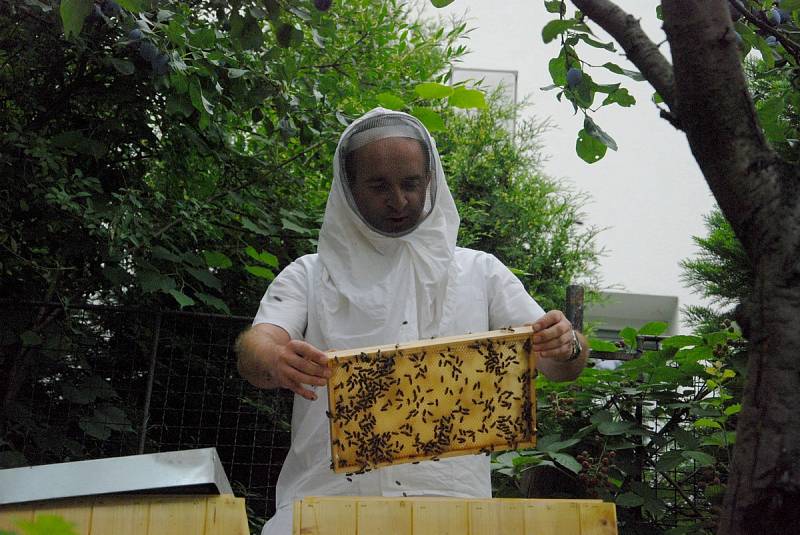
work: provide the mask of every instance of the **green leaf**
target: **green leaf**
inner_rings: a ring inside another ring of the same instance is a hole
[[[618,352],[618,347],[611,342],[595,338],[590,337],[589,340],[590,349],[593,351],[604,352]]]
[[[37,514],[35,520],[31,521],[27,520],[21,520],[15,523],[22,531],[24,535],[77,535],[73,524],[68,522],[63,518],[57,515],[41,514]]]
[[[664,339],[661,343],[662,347],[669,348],[675,348],[680,349],[689,346],[695,346],[702,343],[702,338],[697,336],[681,335],[677,335]]]
[[[475,89],[468,89],[461,87],[457,87],[448,99],[448,103],[452,106],[464,109],[484,109],[487,107],[484,94],[482,91]]]
[[[195,77],[192,77],[189,86],[189,92],[192,104],[197,111],[201,112],[205,111],[208,115],[213,115],[213,107],[209,101],[204,97],[199,79]]]
[[[780,8],[792,12],[790,11],[800,10],[800,0],[781,0],[779,4]]]
[[[626,76],[634,80],[639,81],[643,81],[646,79],[637,71],[635,71],[624,69],[612,62],[607,62],[601,66],[608,70],[617,74],[621,74]]]
[[[781,118],[786,106],[786,98],[782,95],[778,95],[757,103],[757,114],[761,125],[767,138],[771,141],[777,141],[785,138],[785,126]]]
[[[719,422],[710,418],[700,418],[694,422],[694,427],[697,429],[711,428],[720,429],[722,428]]]
[[[176,263],[181,263],[181,258],[177,255],[168,250],[162,246],[158,245],[152,248],[152,255],[153,257],[165,260]]]
[[[621,339],[625,342],[626,346],[634,350],[638,349],[637,348],[637,342],[636,338],[637,334],[637,331],[631,327],[627,327],[622,329],[619,334]]]
[[[43,341],[42,337],[37,333],[33,331],[29,330],[24,332],[20,335],[20,339],[22,342],[24,347],[29,347],[42,345]]]
[[[652,322],[649,322],[644,325],[638,330],[638,334],[640,335],[659,336],[667,330],[668,326],[667,322],[656,321]]]
[[[605,132],[587,115],[584,120],[584,128],[590,135],[599,140],[609,148],[616,151],[617,149],[617,143]]]
[[[195,304],[195,302],[193,299],[182,292],[176,289],[171,289],[167,292],[177,301],[181,308],[183,308],[186,306],[191,306]]]
[[[189,44],[194,47],[202,49],[208,49],[213,48],[216,42],[216,34],[214,29],[207,27],[205,28],[200,28],[189,34]]]
[[[633,423],[626,421],[608,421],[606,422],[602,422],[598,424],[598,433],[611,436],[616,435],[621,435],[631,430]]]
[[[377,95],[376,99],[377,99],[379,105],[382,107],[393,110],[402,110],[405,106],[405,102],[399,97],[393,94],[384,92]]]
[[[223,253],[216,251],[203,251],[203,255],[207,265],[214,268],[221,268],[223,269],[231,267],[233,265],[231,259]]]
[[[196,279],[208,287],[220,290],[222,285],[220,280],[209,271],[206,269],[191,268],[187,268],[187,271]]]
[[[137,13],[145,10],[144,0],[116,0],[117,3],[123,8],[130,12]]]
[[[617,51],[613,42],[609,42],[605,43],[592,39],[588,34],[584,33],[576,33],[575,35],[580,39],[589,45],[595,48],[600,48],[605,49],[612,52]]]
[[[701,442],[701,446],[713,446],[724,447],[735,444],[736,439],[736,432],[734,431],[722,432],[724,431],[718,431],[704,438]]]
[[[83,26],[86,17],[90,14],[94,4],[93,0],[61,0],[60,13],[65,35],[68,38],[79,35]]]
[[[545,0],[545,5],[547,12],[552,13],[556,13],[563,14],[566,10],[563,0]]]
[[[574,438],[563,441],[559,441],[548,444],[545,448],[540,448],[549,453],[554,453],[570,447],[580,442],[580,439]]]
[[[566,62],[566,47],[563,47],[561,53],[556,58],[552,58],[548,63],[548,70],[555,86],[558,87],[562,87],[566,85],[566,75],[567,71]]]
[[[135,68],[134,64],[130,61],[116,58],[109,58],[109,61],[114,68],[122,75],[130,75],[135,72]]]
[[[245,269],[250,273],[256,276],[270,281],[274,279],[275,275],[270,269],[260,266],[245,265]]]
[[[775,58],[773,54],[773,50],[766,42],[764,38],[758,36],[754,41],[755,46],[759,51],[761,55],[767,69],[772,69],[775,65]]]
[[[742,405],[738,403],[731,405],[724,410],[724,414],[727,416],[731,416],[740,412],[742,408]]]
[[[558,19],[560,20],[552,20],[546,24],[542,31],[542,38],[545,43],[549,43],[558,36],[576,25],[577,21],[570,19],[564,20]]]
[[[154,271],[146,270],[136,274],[136,276],[142,289],[146,293],[161,291],[168,291],[173,289],[177,286],[176,282],[173,278]]]
[[[231,314],[230,310],[226,303],[217,297],[200,292],[196,292],[195,296],[207,305],[229,315]]]
[[[624,88],[619,88],[613,92],[608,95],[602,104],[605,105],[613,104],[615,103],[622,107],[629,107],[635,104],[636,102],[635,98],[629,94],[628,90]]]
[[[439,99],[448,97],[454,93],[454,89],[452,87],[438,83],[428,82],[417,84],[414,88],[415,93],[421,98],[426,99]]]
[[[605,422],[612,422],[612,414],[607,410],[601,410],[594,413],[590,418],[590,422],[596,425]]]
[[[291,220],[287,218],[282,218],[282,228],[288,230],[301,234],[305,234],[305,235],[309,234],[313,232],[311,229],[301,226]]]
[[[442,8],[452,3],[455,0],[431,0],[431,4],[435,7],[438,8]]]
[[[556,462],[575,473],[579,473],[582,467],[580,463],[572,456],[568,454],[560,453],[549,453],[550,457]]]
[[[683,456],[688,459],[695,461],[700,467],[710,466],[714,465],[716,461],[715,457],[704,452],[696,451],[684,451]]]
[[[584,129],[581,129],[578,134],[576,145],[576,152],[581,159],[588,163],[595,163],[604,157],[608,147],[602,142],[591,135]]]
[[[637,494],[631,492],[627,492],[617,496],[615,500],[616,505],[623,507],[638,507],[644,504],[644,498],[643,498]]]
[[[661,456],[655,465],[656,470],[663,472],[668,472],[680,466],[686,459],[681,451],[677,450],[670,450]]]
[[[231,27],[230,32],[231,38],[237,45],[243,49],[257,49],[262,46],[264,38],[261,28],[257,20],[248,14],[244,17],[235,12],[230,18]]]
[[[411,110],[411,114],[422,122],[425,127],[431,132],[441,131],[445,129],[444,121],[438,113],[429,108],[416,107]]]
[[[251,246],[249,246],[245,249],[245,253],[252,258],[271,267],[276,268],[278,267],[278,262],[277,257],[267,252],[259,252]]]
[[[111,435],[111,429],[107,426],[93,419],[93,417],[87,416],[83,416],[78,423],[79,427],[88,435],[102,441],[107,440]]]

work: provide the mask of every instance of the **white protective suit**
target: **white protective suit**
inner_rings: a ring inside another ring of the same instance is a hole
[[[271,284],[261,302],[254,324],[270,323],[285,329],[293,339],[302,339],[322,350],[344,349],[484,331],[534,321],[544,314],[516,277],[492,255],[455,246],[460,221],[434,143],[426,129],[412,116],[378,108],[351,124],[341,137],[334,159],[334,177],[319,238],[318,253],[301,257],[282,271]],[[312,402],[295,394],[292,421],[292,443],[277,483],[276,514],[265,526],[262,535],[290,535],[293,502],[308,495],[369,495],[374,496],[437,495],[464,497],[492,497],[488,455],[474,455],[386,467],[350,477],[331,471],[329,423],[325,413],[328,404],[326,387],[312,387],[319,397]],[[377,232],[353,209],[342,163],[350,134],[365,120],[388,116],[399,118],[417,131],[429,148],[432,177],[425,209],[417,227],[404,235],[393,237]]]

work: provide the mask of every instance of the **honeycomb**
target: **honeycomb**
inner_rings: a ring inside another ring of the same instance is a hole
[[[462,336],[441,338],[395,345],[329,352],[332,375],[328,382],[329,418],[331,431],[332,469],[337,472],[358,473],[382,466],[531,446],[535,445],[535,359],[530,343],[531,327],[519,327]]]

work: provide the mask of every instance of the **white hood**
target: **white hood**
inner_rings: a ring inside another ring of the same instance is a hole
[[[321,276],[317,281],[320,306],[315,312],[328,347],[323,349],[345,349],[379,344],[394,343],[437,336],[450,312],[446,303],[449,283],[455,276],[454,252],[459,225],[459,217],[445,178],[435,143],[425,128],[413,116],[377,107],[352,123],[341,136],[334,158],[334,176],[319,237],[318,249]],[[341,163],[343,158],[342,149],[351,133],[362,121],[384,115],[400,117],[421,128],[427,138],[432,160],[432,209],[413,231],[399,237],[390,237],[377,232],[365,223],[348,202]]]

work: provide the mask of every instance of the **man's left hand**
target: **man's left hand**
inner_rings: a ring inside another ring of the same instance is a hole
[[[552,359],[558,361],[566,361],[571,357],[573,350],[573,329],[571,323],[560,310],[551,310],[532,324],[534,333],[532,338],[533,344],[532,348],[539,358]]]

